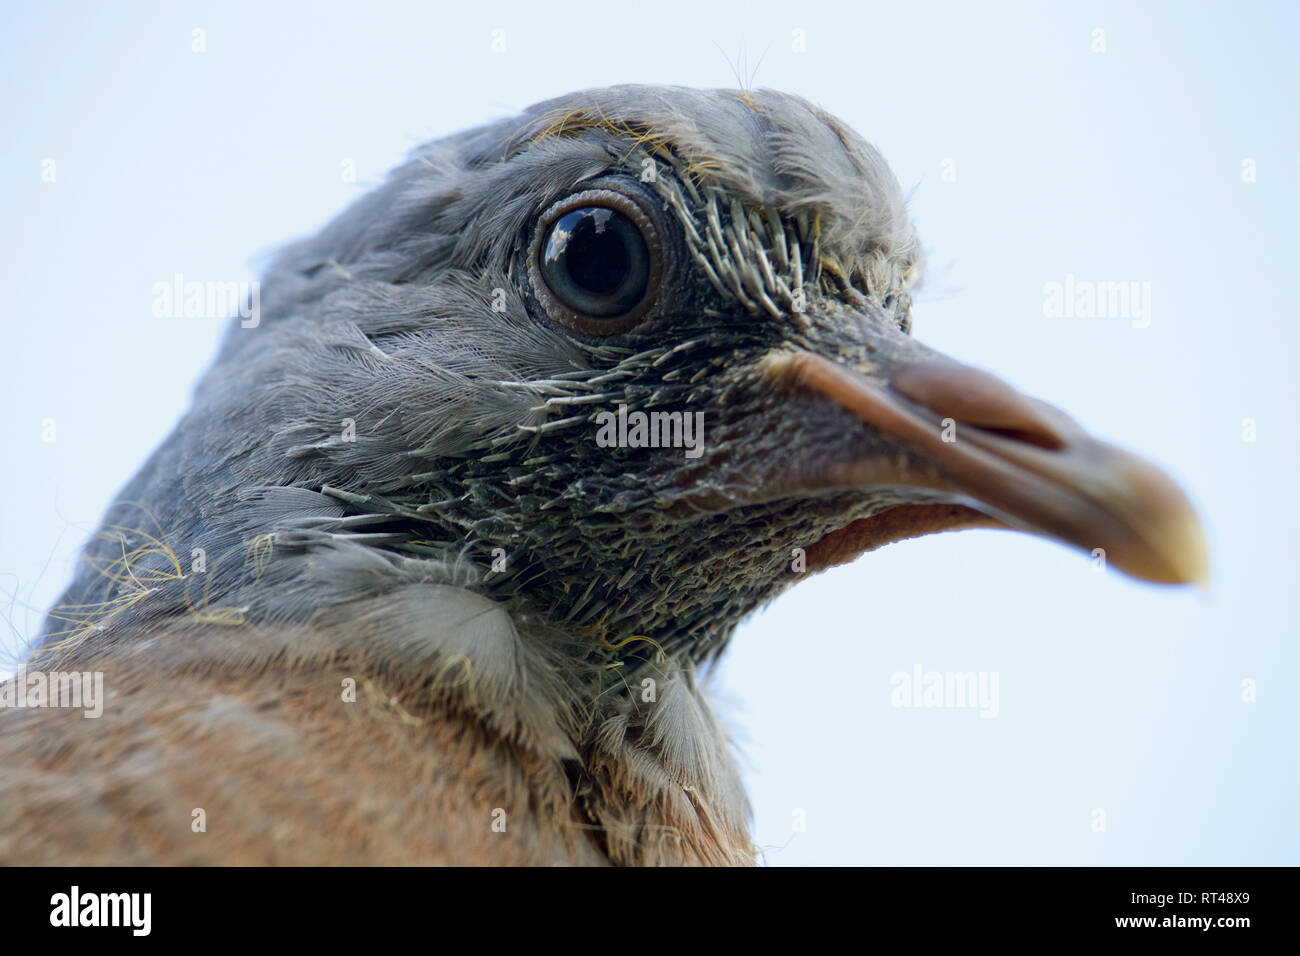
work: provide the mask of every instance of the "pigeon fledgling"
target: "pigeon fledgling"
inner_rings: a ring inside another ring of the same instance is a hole
[[[1092,438],[1063,413],[922,345],[909,334],[923,256],[898,183],[874,148],[826,112],[785,93],[626,86],[576,93],[426,145],[316,235],[284,248],[262,281],[258,322],[233,325],[181,423],[119,495],[26,667],[31,672],[103,672],[106,698],[98,720],[62,707],[0,709],[0,861],[46,863],[434,863],[753,864],[748,805],[727,738],[700,685],[742,617],[807,575],[898,539],[978,525],[1017,528],[1105,554],[1108,565],[1153,582],[1195,582],[1207,572],[1200,527],[1186,497],[1155,467]]]

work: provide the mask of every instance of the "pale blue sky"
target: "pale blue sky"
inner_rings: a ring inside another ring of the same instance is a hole
[[[317,227],[419,143],[573,89],[629,81],[731,87],[742,55],[748,80],[818,101],[879,146],[907,188],[932,268],[915,313],[917,337],[1067,409],[1093,431],[1146,454],[1182,480],[1206,518],[1215,572],[1209,595],[1166,590],[1095,572],[1086,557],[1040,540],[992,531],[939,536],[898,545],[806,582],[740,628],[721,674],[722,709],[743,743],[759,839],[770,863],[1300,863],[1297,803],[1296,501],[1297,309],[1299,18],[1296,4],[698,3],[636,4],[8,4],[1,15],[0,272],[10,296],[1,326],[4,471],[0,477],[0,587],[9,598],[10,642],[33,633],[111,497],[175,422],[219,335],[218,321],[153,317],[151,287],[176,273],[225,280],[256,279],[255,255]],[[1045,318],[1042,287],[1069,274],[1083,280],[1151,282],[1153,319],[1146,329],[1123,319]],[[891,708],[891,674],[925,670],[997,672],[1000,714]],[[1245,678],[1257,680],[1257,703],[1240,701]],[[341,181],[343,161],[355,160],[359,183]],[[205,30],[207,52],[191,52],[193,29]],[[1257,422],[1257,441],[1242,441],[1242,419]],[[55,419],[56,442],[42,442],[43,420]],[[56,182],[41,182],[44,160],[55,160]],[[1096,28],[1105,30],[1106,52],[1092,52]],[[504,30],[505,52],[492,52],[494,29]]]

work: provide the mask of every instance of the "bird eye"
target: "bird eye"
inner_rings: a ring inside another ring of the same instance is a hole
[[[650,218],[628,197],[610,190],[588,190],[556,203],[542,218],[529,264],[536,295],[553,318],[580,331],[599,336],[630,329],[651,306],[660,274],[659,240]]]
[[[540,253],[541,273],[554,294],[572,309],[593,317],[620,316],[630,311],[642,300],[649,276],[649,257],[644,239],[635,225],[624,215],[607,207],[587,206],[566,213],[551,225]]]

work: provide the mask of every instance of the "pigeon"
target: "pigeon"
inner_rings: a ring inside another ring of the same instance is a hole
[[[150,864],[753,865],[759,859],[732,737],[708,701],[709,678],[741,619],[806,577],[901,539],[973,527],[1011,528],[1071,545],[1136,578],[1170,585],[1205,581],[1209,564],[1198,515],[1176,483],[1143,459],[1094,438],[1065,413],[918,342],[911,311],[925,261],[901,187],[878,151],[822,108],[784,92],[627,85],[568,94],[505,119],[427,143],[316,234],[283,247],[262,278],[255,315],[232,323],[180,422],[114,502],[4,700],[38,705],[0,707],[0,860],[10,863]],[[63,699],[99,679],[98,715]]]

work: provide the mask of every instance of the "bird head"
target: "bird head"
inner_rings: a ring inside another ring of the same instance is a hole
[[[626,86],[578,93],[534,106],[520,116],[429,143],[318,234],[284,249],[263,282],[258,326],[232,329],[180,427],[122,496],[180,555],[199,547],[212,557],[200,607],[284,619],[375,589],[386,572],[458,581],[512,606],[517,617],[572,631],[599,657],[640,636],[699,660],[718,653],[739,618],[804,576],[902,538],[974,526],[1008,527],[1105,554],[1108,564],[1147,581],[1178,583],[1204,578],[1206,559],[1199,524],[1184,494],[1158,469],[1089,435],[1065,414],[988,374],[945,357],[912,338],[912,294],[922,275],[922,253],[899,185],[878,152],[825,111],[783,93]],[[121,618],[197,606],[189,575],[168,576],[169,558],[145,547],[136,561],[159,573]],[[121,604],[121,586],[84,574],[74,599]],[[142,535],[143,520],[120,514],[112,526]],[[126,548],[98,544],[105,559]]]

